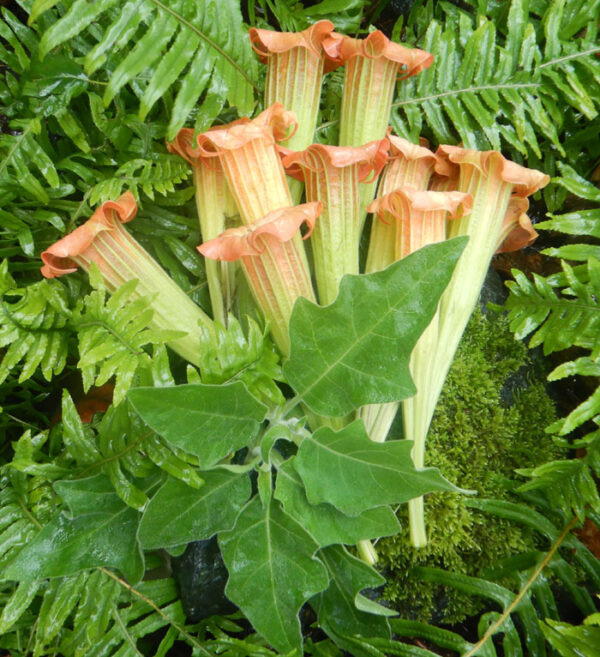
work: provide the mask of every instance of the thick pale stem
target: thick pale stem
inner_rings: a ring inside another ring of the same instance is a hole
[[[201,346],[199,335],[200,327],[213,332],[212,322],[202,311],[150,256],[119,222],[115,222],[114,229],[98,233],[84,254],[73,257],[74,261],[88,272],[92,260],[99,266],[108,289],[113,291],[129,280],[135,279],[139,281],[136,290],[140,295],[151,297],[154,314],[152,322],[157,328],[184,331],[188,331],[187,336],[173,340],[167,343],[184,358],[195,365],[201,364],[199,357]]]

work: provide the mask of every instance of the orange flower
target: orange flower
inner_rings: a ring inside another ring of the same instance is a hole
[[[305,182],[307,201],[322,201],[323,211],[311,240],[319,299],[322,304],[329,304],[336,298],[341,277],[346,273],[359,274],[359,244],[363,218],[360,209],[359,184],[369,179],[373,180],[378,176],[387,159],[388,141],[384,139],[358,147],[341,147],[312,144],[302,152],[287,152],[283,158],[283,164],[288,174]]]
[[[379,219],[395,228],[395,260],[401,259],[428,244],[440,242],[446,239],[446,219],[453,219],[458,215],[469,214],[472,203],[471,195],[456,191],[444,192],[418,190],[408,186],[403,187],[375,200],[368,208],[370,212],[376,213]]]
[[[291,149],[302,150],[312,142],[318,114],[322,78],[324,71],[332,70],[336,65],[324,55],[323,42],[332,32],[334,25],[328,19],[317,22],[305,30],[297,33],[279,32],[264,29],[250,28],[249,35],[253,47],[259,56],[261,62],[267,65],[264,102],[266,107],[279,102],[287,109],[295,112],[298,122],[298,130],[286,145]]]
[[[515,251],[530,245],[537,239],[538,235],[533,226],[529,217],[526,213],[529,207],[529,203],[527,199],[513,195],[510,200],[504,218],[496,252],[501,253]]]
[[[235,217],[239,220],[239,213],[234,199],[230,191],[220,162],[214,157],[202,157],[194,147],[194,130],[184,127],[179,132],[173,142],[167,144],[168,150],[181,156],[193,166],[196,204],[202,238],[208,240],[217,237],[226,227],[226,220]],[[235,273],[235,268],[227,263],[206,262],[206,274],[214,319],[226,327],[228,312],[232,304]]]
[[[254,225],[229,229],[216,239],[204,243],[197,248],[205,257],[232,262],[239,259],[254,297],[270,325],[270,330],[277,345],[283,354],[287,356],[290,348],[288,326],[294,303],[298,297],[302,296],[315,301],[308,267],[299,232],[300,227],[304,222],[309,226],[308,238],[322,209],[322,203],[312,202],[298,206],[281,208],[269,213]]]
[[[168,275],[124,228],[123,224],[132,220],[136,215],[137,207],[133,194],[127,191],[116,201],[104,202],[85,223],[51,246],[40,255],[45,265],[40,270],[45,277],[51,278],[74,272],[78,266],[88,272],[92,262],[98,266],[108,290],[112,292],[129,280],[138,279],[136,291],[140,296],[151,296],[154,313],[152,324],[158,328],[190,332],[186,336],[169,342],[170,346],[191,363],[199,364],[200,341],[198,337],[198,325],[212,331],[212,322],[171,279]]]
[[[422,138],[419,146],[394,135],[387,135],[390,142],[390,150],[387,163],[382,173],[378,196],[382,197],[399,188],[409,186],[415,189],[425,190],[436,166],[440,165],[436,155],[427,148],[428,142]],[[385,268],[398,258],[393,251],[396,238],[396,222],[372,221],[368,252],[365,269],[367,273],[380,270]]]
[[[365,39],[356,39],[334,33],[323,41],[323,46],[328,56],[336,63],[345,65],[345,80],[341,111],[340,144],[355,146],[384,137],[387,129],[396,80],[407,78],[430,66],[433,61],[433,55],[418,49],[412,49],[390,41],[380,30],[370,33]]]
[[[197,147],[189,152],[195,157],[218,158],[221,164],[231,192],[236,202],[243,223],[248,225],[256,223],[269,212],[278,208],[292,206],[292,201],[279,155],[276,148],[276,143],[288,139],[294,132],[296,125],[295,113],[285,110],[281,104],[276,103],[253,119],[243,118],[225,126],[213,128],[197,136]]]

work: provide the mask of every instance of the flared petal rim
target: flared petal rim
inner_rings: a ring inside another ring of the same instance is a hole
[[[137,212],[137,204],[131,191],[127,191],[115,201],[105,201],[86,222],[58,241],[40,255],[44,265],[41,269],[42,275],[47,278],[52,278],[76,271],[78,264],[72,259],[84,253],[90,246],[97,235],[101,232],[114,229],[116,222],[126,223],[132,220]]]
[[[338,169],[358,164],[358,176],[359,182],[368,182],[367,178],[375,179],[380,173],[388,160],[389,142],[387,137],[383,139],[372,141],[360,147],[338,146],[319,144],[311,144],[303,151],[293,151],[283,148],[279,148],[284,168],[289,176],[302,181],[305,181],[305,171],[318,172],[322,171],[326,168]]]
[[[550,180],[550,176],[538,170],[524,167],[507,159],[498,151],[478,151],[450,145],[440,145],[435,153],[442,159],[455,165],[468,164],[474,166],[483,174],[488,175],[490,171],[499,171],[501,180],[514,186],[513,193],[518,196],[523,197],[529,196],[545,186]],[[438,173],[442,173],[441,169]]]
[[[196,157],[217,157],[221,151],[229,151],[237,149],[256,139],[263,139],[272,144],[289,139],[294,133],[297,127],[297,121],[296,114],[290,110],[286,110],[281,103],[274,103],[253,119],[245,117],[224,126],[214,127],[198,135],[196,139],[197,148],[189,152]]]
[[[395,215],[399,214],[406,205],[411,209],[417,211],[444,211],[448,213],[447,219],[451,219],[469,214],[473,204],[473,199],[471,194],[455,191],[435,191],[419,190],[412,187],[404,186],[374,200],[367,208],[368,211],[376,214],[381,220],[385,212]]]
[[[439,159],[434,152],[429,149],[427,140],[420,137],[419,144],[415,144],[405,139],[388,133],[388,138],[390,142],[390,146],[388,159],[391,160],[399,158],[403,158],[407,160],[413,160],[426,159],[430,160],[433,164],[437,164]]]
[[[399,79],[405,79],[412,76],[429,67],[433,62],[433,55],[420,49],[410,48],[394,42],[387,38],[383,32],[376,30],[363,39],[357,39],[334,32],[323,40],[323,47],[329,59],[337,65],[343,65],[354,57],[361,56],[373,59],[383,58],[389,61],[401,64],[404,68],[399,72]]]
[[[322,211],[322,204],[319,200],[296,206],[280,208],[269,213],[262,218],[260,223],[226,230],[218,237],[203,243],[197,247],[198,251],[207,258],[231,262],[245,256],[257,256],[264,252],[265,244],[259,238],[266,235],[271,236],[283,243],[291,240],[296,234],[302,224],[306,223],[309,229],[304,239],[308,238],[312,232],[316,220]]]
[[[286,52],[294,48],[304,48],[319,57],[324,57],[323,42],[334,30],[334,24],[328,20],[320,20],[301,32],[281,32],[251,27],[249,31],[249,35],[252,47],[263,64],[267,64],[271,55]]]
[[[193,156],[194,146],[194,130],[190,128],[181,128],[173,141],[167,143],[167,150],[184,158],[192,165],[196,164],[198,158]]]
[[[527,214],[529,203],[527,199],[517,196],[513,196],[509,201],[508,207],[504,219],[501,234],[506,235],[495,253],[502,253],[516,251],[531,245],[537,239],[538,235],[534,228],[530,218]]]

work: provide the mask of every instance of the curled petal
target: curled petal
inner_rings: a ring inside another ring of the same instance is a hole
[[[45,265],[40,269],[44,277],[51,278],[76,271],[78,264],[72,259],[83,254],[91,245],[94,239],[100,232],[113,230],[116,222],[126,223],[132,220],[137,212],[137,204],[132,193],[128,190],[115,201],[105,201],[86,222],[54,244],[41,254],[41,258]]]
[[[400,137],[389,134],[388,138],[390,142],[389,159],[403,158],[409,160],[427,159],[437,164],[439,158],[429,149],[427,140],[421,138],[418,145]]]
[[[360,147],[335,146],[320,144],[311,144],[305,151],[294,152],[280,147],[280,152],[283,164],[287,174],[301,181],[305,179],[304,171],[320,172],[332,168],[341,168],[353,165],[358,165],[359,182],[364,182],[370,175],[373,179],[378,176],[386,162],[389,146],[388,138],[370,142]]]
[[[473,166],[486,175],[492,170],[499,170],[501,179],[514,186],[514,194],[521,197],[526,197],[546,185],[550,179],[548,175],[534,169],[530,169],[505,159],[499,151],[478,151],[455,146],[440,145],[437,152],[440,157],[455,165],[468,164]]]
[[[533,226],[529,217],[526,213],[529,207],[529,203],[527,199],[515,196],[510,199],[504,219],[501,236],[502,241],[496,253],[510,252],[515,251],[532,244],[537,239],[538,235]]]
[[[250,28],[249,33],[252,46],[262,63],[266,63],[272,54],[285,52],[294,48],[305,48],[319,57],[323,55],[322,41],[331,34],[334,28],[334,24],[327,20],[320,20],[302,32],[280,32],[264,29]]]
[[[184,158],[191,164],[195,164],[197,158],[192,155],[194,148],[194,144],[193,140],[194,134],[194,130],[190,128],[182,128],[178,133],[172,142],[167,142],[167,148],[169,152],[177,154]]]
[[[461,216],[469,213],[472,207],[473,201],[471,194],[454,191],[444,192],[419,190],[409,187],[403,187],[373,201],[367,208],[369,212],[376,213],[381,220],[386,211],[393,215],[398,213],[399,204],[407,204],[414,211],[445,211],[449,213],[447,218],[452,219],[459,215]]]
[[[322,202],[310,202],[302,205],[277,209],[265,215],[259,224],[225,230],[217,239],[207,241],[198,247],[198,251],[208,258],[219,260],[234,261],[244,256],[251,256],[260,255],[264,250],[264,242],[258,238],[262,236],[270,236],[276,238],[280,242],[290,241],[296,234],[302,223],[306,223],[310,229],[304,239],[310,236],[316,220],[322,210]]]
[[[210,157],[218,156],[220,151],[237,149],[256,139],[261,139],[271,143],[288,139],[294,134],[297,124],[296,116],[294,112],[285,109],[281,103],[274,103],[255,118],[251,119],[244,117],[224,126],[214,127],[197,136],[197,148],[193,151],[197,156]]]
[[[429,67],[433,61],[433,55],[422,50],[406,47],[391,41],[381,31],[377,30],[368,35],[365,39],[356,39],[337,33],[333,33],[323,41],[323,47],[328,57],[337,65],[342,65],[355,56],[361,56],[373,59],[383,58],[400,64],[404,67],[399,78],[404,79],[412,76]]]

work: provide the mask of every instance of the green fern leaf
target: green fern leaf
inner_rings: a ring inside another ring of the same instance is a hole
[[[80,359],[78,365],[81,369],[86,391],[93,385],[102,385],[115,376],[114,400],[117,405],[124,397],[126,392],[131,386],[138,371],[142,369],[149,369],[151,360],[149,354],[141,348],[149,344],[161,344],[180,336],[180,332],[148,329],[153,313],[150,300],[146,298],[136,298],[132,295],[138,281],[133,280],[124,284],[107,300],[107,292],[101,288],[92,291],[84,300],[73,316],[73,323],[78,332]]]
[[[5,381],[10,372],[20,365],[19,382],[27,380],[39,369],[46,380],[50,381],[52,377],[60,373],[65,368],[70,332],[68,326],[70,319],[70,312],[65,292],[61,285],[52,281],[43,281],[23,289],[17,288],[8,271],[8,264],[5,260],[0,267],[0,290],[2,294],[0,301],[0,347],[8,346],[0,365],[0,382]],[[16,301],[8,301],[16,296]]]
[[[543,489],[552,505],[563,510],[568,514],[574,513],[581,518],[585,518],[587,505],[596,511],[600,510],[600,500],[596,484],[585,461],[581,459],[553,461],[533,469],[525,469],[517,470],[517,473],[531,478],[532,480],[520,486],[517,490],[522,492],[532,490]]]
[[[91,74],[104,64],[109,55],[116,64],[104,93],[104,104],[110,104],[125,85],[138,85],[145,75],[149,82],[141,82],[143,91],[139,111],[140,118],[145,119],[157,102],[175,88],[176,94],[167,137],[172,139],[210,83],[220,91],[214,96],[225,99],[241,113],[251,113],[254,103],[254,76],[256,64],[243,23],[239,3],[235,0],[208,0],[202,3],[186,0],[168,4],[155,0],[143,0],[135,3],[129,2],[117,12],[114,0],[100,0],[91,4],[86,0],[74,0],[66,13],[51,24],[42,37],[39,48],[41,58],[77,35],[92,33],[90,27],[100,23],[106,28],[99,34],[99,40],[85,55],[86,74]],[[36,0],[31,13],[36,18],[55,5],[47,0]],[[212,123],[220,106],[206,116]]]

